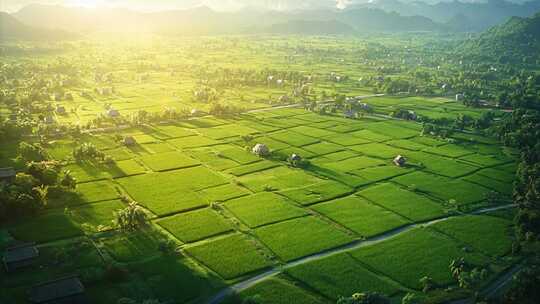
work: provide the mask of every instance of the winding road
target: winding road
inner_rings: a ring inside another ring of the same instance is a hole
[[[296,266],[325,258],[337,254],[376,244],[411,230],[417,227],[432,225],[439,222],[447,220],[451,218],[468,214],[481,214],[516,207],[513,204],[504,205],[480,209],[469,213],[461,214],[454,214],[444,217],[424,222],[410,224],[364,240],[357,240],[347,244],[310,255],[286,263],[259,274],[236,283],[222,290],[207,302],[209,304],[218,304],[231,294],[240,292],[249,288],[254,285],[279,274],[285,270]]]

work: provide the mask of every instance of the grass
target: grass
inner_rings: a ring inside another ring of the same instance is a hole
[[[363,130],[356,131],[349,133],[350,135],[374,142],[381,142],[386,141],[392,139],[391,137],[383,135],[379,133],[368,130],[363,129]]]
[[[505,157],[497,156],[493,155],[473,154],[459,158],[461,159],[478,165],[485,166],[493,166],[501,164],[509,161],[509,158]]]
[[[129,263],[144,260],[159,254],[158,247],[159,241],[151,231],[147,230],[137,231],[126,233],[119,233],[100,239],[100,243],[102,244],[103,248],[115,261],[123,263]]]
[[[270,266],[270,262],[261,255],[257,250],[254,244],[244,236],[240,234],[233,234],[228,236],[186,248],[185,250],[191,255],[208,267],[213,270],[225,279],[232,279],[239,276],[266,268]]]
[[[115,162],[115,164],[112,176],[115,178],[129,176],[133,175],[142,174],[146,172],[146,169],[137,161],[133,159],[129,160],[127,160],[119,161]]]
[[[195,166],[201,164],[198,161],[186,155],[179,152],[173,151],[175,152],[169,152],[156,154],[146,155],[140,158],[144,163],[154,171],[163,171],[183,168]]]
[[[189,136],[191,137],[186,137],[168,140],[167,142],[172,145],[176,147],[181,149],[185,149],[201,147],[217,145],[223,143],[220,141],[201,136]]]
[[[269,278],[241,292],[239,295],[231,296],[223,301],[224,304],[233,304],[242,303],[243,299],[248,299],[252,298],[257,299],[257,303],[262,304],[287,304],[291,303],[300,304],[317,304],[328,303],[303,289],[283,279],[277,278]]]
[[[99,181],[97,182],[93,182],[78,184],[76,189],[79,194],[82,201],[88,203],[113,199],[118,198],[118,193],[115,187],[111,182],[107,181]]]
[[[161,256],[156,258],[130,265],[129,268],[131,273],[140,275],[148,289],[151,291],[153,298],[166,302],[184,303],[190,301],[194,301],[202,297],[201,296],[212,292],[212,287],[209,278],[205,278],[199,273],[188,259],[175,256]],[[181,286],[181,292],[179,292],[179,286]]]
[[[292,204],[288,199],[276,194],[269,192],[262,192],[257,194],[243,197],[226,202],[225,205],[232,213],[248,226],[252,228],[271,223],[277,222],[296,217],[302,216],[306,214],[302,209]]]
[[[153,212],[159,215],[164,215],[187,210],[207,205],[206,200],[196,192],[203,189],[223,184],[227,180],[206,168],[200,167],[196,167],[160,173],[154,173],[123,178],[117,180],[132,198],[148,208]]]
[[[204,209],[198,210],[160,219],[156,223],[158,224],[184,243],[188,243],[200,240],[212,236],[232,230],[232,226],[214,211],[210,209],[206,208]]]
[[[332,135],[324,138],[325,140],[339,145],[346,146],[351,146],[365,144],[370,143],[370,141],[366,139],[361,138],[349,135],[350,134],[334,134]]]
[[[199,194],[206,199],[208,203],[216,202],[220,202],[225,201],[243,196],[250,194],[250,192],[244,188],[238,186],[234,184],[225,184],[218,186],[209,188],[201,190]]]
[[[70,238],[82,235],[82,231],[70,218],[70,217],[61,210],[53,210],[45,213],[31,219],[31,221],[20,221],[14,226],[8,229],[11,235],[16,239],[21,241],[30,242],[43,243],[51,241]]]
[[[434,224],[433,228],[474,247],[477,250],[492,256],[502,256],[510,252],[512,245],[511,231],[512,222],[504,219],[491,216],[473,215],[456,217],[451,218],[445,221]]]
[[[510,196],[512,195],[514,187],[512,182],[505,182],[497,180],[489,176],[485,176],[485,174],[481,174],[477,172],[477,173],[472,174],[465,177],[463,179],[470,182],[475,183],[498,192],[505,195]]]
[[[290,131],[281,131],[283,132],[274,133],[269,136],[271,138],[275,140],[280,141],[292,146],[299,147],[317,143],[319,140],[315,138]]]
[[[408,152],[402,155],[409,160],[409,162],[417,165],[421,164],[423,166],[428,170],[433,173],[450,177],[454,177],[463,176],[473,172],[479,169],[477,166],[445,157],[423,152]]]
[[[406,219],[396,214],[371,203],[362,198],[354,196],[350,196],[332,201],[313,205],[311,208],[338,223],[350,229],[363,237],[370,237],[409,223]]]
[[[112,222],[114,219],[114,212],[126,207],[120,200],[112,200],[110,201],[105,201],[81,206],[69,209],[68,214],[72,221],[80,225],[83,230],[87,232],[96,232],[111,228],[113,226]]]
[[[379,271],[408,287],[418,289],[422,286],[419,281],[424,276],[431,276],[436,283],[444,286],[454,282],[448,266],[453,259],[464,257],[466,261],[476,265],[481,265],[487,262],[487,258],[478,252],[467,252],[463,250],[464,244],[455,241],[448,237],[428,228],[417,228],[375,245],[357,249],[351,252],[352,256],[376,271]]]
[[[342,146],[336,144],[325,142],[319,142],[321,143],[316,143],[311,145],[303,146],[302,149],[306,151],[310,152],[316,155],[323,155],[338,152],[344,149]]]
[[[256,236],[264,243],[279,257],[284,261],[288,261],[292,260],[338,246],[352,241],[352,237],[337,229],[325,222],[312,216],[308,216],[261,227],[255,230]]]
[[[350,173],[360,177],[366,180],[366,183],[371,183],[376,182],[394,177],[400,175],[408,173],[414,170],[412,167],[398,167],[394,165],[390,165],[388,166],[380,166],[362,169],[353,170]]]
[[[429,147],[423,150],[426,152],[448,157],[453,158],[457,158],[462,157],[466,155],[473,154],[473,151],[471,151],[461,146],[454,144],[446,144],[448,145],[444,145],[435,147]]]
[[[314,184],[320,181],[317,177],[309,175],[304,171],[300,169],[295,169],[282,166],[241,176],[236,179],[242,185],[254,192],[259,192],[267,190],[269,188],[273,190],[285,190],[287,189],[303,187],[307,185]]]
[[[375,185],[359,192],[358,194],[370,200],[383,207],[414,221],[423,221],[439,217],[445,214],[444,209],[441,205],[434,202],[426,197],[407,190],[390,183],[385,183],[383,184]]]
[[[260,160],[260,158],[249,152],[244,149],[235,146],[231,146],[226,148],[219,151],[219,155],[223,157],[225,157],[234,161],[242,165],[244,165],[256,162]]]
[[[330,180],[325,180],[325,181],[304,187],[289,190],[281,191],[280,194],[285,196],[303,205],[310,205],[315,203],[332,199],[349,193],[353,191],[352,188],[337,182]]]
[[[447,202],[452,201],[459,205],[466,205],[484,200],[489,190],[481,186],[459,179],[452,179],[427,173],[419,171],[400,176],[392,180],[411,189],[415,189],[431,195]]]
[[[356,260],[346,253],[342,253],[290,268],[286,270],[287,274],[300,281],[313,289],[318,291],[326,297],[335,300],[340,296],[349,296],[355,293],[376,292],[388,295],[395,294],[399,289],[396,285],[382,279],[376,274],[366,269]]]
[[[277,163],[265,160],[263,160],[252,164],[240,166],[230,169],[226,172],[236,176],[240,176],[261,171],[279,166],[279,164]]]

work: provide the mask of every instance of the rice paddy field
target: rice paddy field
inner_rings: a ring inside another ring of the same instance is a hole
[[[448,140],[421,135],[419,123],[392,119],[385,115],[394,109],[406,107],[422,115],[451,118],[465,110],[479,116],[482,110],[466,108],[451,98],[378,96],[362,99],[374,107],[374,113],[359,119],[347,119],[338,114],[321,115],[295,106],[275,107],[260,100],[284,94],[289,88],[241,84],[222,91],[221,99],[246,108],[241,114],[217,117],[211,115],[124,128],[97,129],[84,133],[82,140],[66,136],[48,142],[46,150],[77,178],[77,186],[72,195],[51,198],[46,209],[37,216],[0,225],[0,249],[8,238],[36,243],[41,253],[36,267],[0,276],[0,303],[21,303],[27,289],[50,275],[79,274],[86,287],[86,293],[93,303],[117,303],[119,298],[158,299],[168,303],[206,303],[231,285],[237,293],[217,298],[225,303],[239,303],[242,299],[258,297],[261,303],[334,303],[341,296],[370,291],[382,292],[398,301],[406,292],[421,294],[420,278],[430,276],[438,286],[448,287],[441,299],[452,299],[456,286],[448,267],[451,261],[462,257],[472,265],[486,268],[489,274],[484,285],[518,261],[510,255],[512,239],[510,218],[503,209],[493,213],[476,211],[499,207],[486,199],[494,193],[509,198],[516,157],[495,140],[465,129]],[[110,65],[116,92],[110,96],[96,96],[91,100],[76,94],[67,115],[54,116],[59,124],[85,124],[104,111],[104,104],[110,104],[124,116],[143,110],[154,113],[167,107],[208,109],[208,104],[191,101],[190,94],[195,80],[188,68],[195,70],[194,62],[204,62],[214,70],[234,67],[281,70],[286,69],[321,76],[332,70],[355,78],[373,72],[366,67],[348,65],[328,60],[306,62],[309,58],[285,61],[283,51],[264,56],[255,51],[281,42],[276,37],[258,42],[237,38],[237,52],[226,51],[230,42],[208,40],[205,54],[189,53],[193,40],[175,52],[170,48],[148,48],[147,60],[142,54],[127,54]],[[142,231],[121,232],[112,223],[114,212],[125,207],[124,196],[138,202],[150,217],[150,227]],[[75,162],[70,151],[79,142],[91,142],[115,161],[111,163]],[[374,87],[360,87],[352,81],[336,84],[320,80],[314,88],[320,90],[330,87],[350,96],[372,95]],[[134,55],[140,55],[140,66],[154,62],[160,68],[150,69],[147,82],[134,81]],[[4,166],[16,164],[17,143],[1,143],[0,163]],[[348,47],[346,42],[328,38],[309,38],[312,48]],[[250,151],[257,143],[267,145],[271,155],[263,159]],[[97,86],[88,74],[72,91],[77,92]],[[306,161],[303,167],[292,167],[285,159],[294,152]],[[400,168],[392,161],[399,154],[409,161]],[[123,145],[120,139],[130,135],[135,141],[134,145]],[[244,286],[245,281],[262,274],[264,278]],[[307,42],[283,37],[293,45]],[[353,55],[343,54],[346,61]]]

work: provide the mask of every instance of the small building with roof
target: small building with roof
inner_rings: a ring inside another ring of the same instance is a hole
[[[120,112],[118,110],[114,109],[110,109],[107,111],[107,115],[112,118],[118,117],[120,116]]]
[[[30,303],[41,304],[85,304],[89,303],[84,296],[85,288],[77,276],[68,276],[39,284],[32,287],[28,293],[28,299]]]
[[[270,152],[269,148],[265,145],[260,143],[258,143],[253,147],[252,152],[252,153],[257,155],[261,157],[267,156]]]
[[[132,146],[136,144],[136,141],[134,137],[132,136],[125,136],[123,139],[123,144],[126,146]]]
[[[14,181],[16,176],[16,171],[11,167],[7,167],[5,168],[0,168],[0,182],[3,182],[10,183]]]
[[[66,110],[64,106],[60,105],[59,104],[56,108],[56,113],[62,115],[66,114]]]
[[[13,272],[21,268],[26,267],[31,265],[35,259],[39,256],[39,252],[37,248],[34,243],[24,243],[18,245],[7,248],[4,253],[2,259],[4,266],[7,272]]]
[[[401,167],[405,165],[406,163],[406,158],[401,155],[397,155],[393,160],[393,162],[396,166]]]

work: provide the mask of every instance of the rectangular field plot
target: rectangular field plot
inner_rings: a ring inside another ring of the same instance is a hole
[[[230,159],[221,156],[219,150],[223,145],[217,145],[219,146],[197,148],[192,150],[186,151],[186,154],[188,154],[206,165],[211,167],[217,170],[225,170],[236,167],[240,164]]]
[[[436,283],[444,286],[454,282],[448,267],[453,259],[464,257],[467,262],[476,265],[484,265],[489,259],[478,252],[467,252],[463,250],[464,244],[459,243],[444,235],[428,228],[416,228],[388,240],[369,246],[352,251],[351,255],[374,270],[379,271],[406,286],[411,288],[420,289],[421,285],[419,281],[424,276],[431,276]]]
[[[154,127],[156,131],[153,135],[157,137],[162,139],[167,138],[175,138],[186,137],[196,135],[196,133],[188,129],[173,125],[162,125]]]
[[[255,230],[256,236],[264,243],[278,256],[285,261],[289,261],[311,254],[335,247],[349,242],[353,240],[350,236],[321,220],[311,216],[307,216],[262,227]]]
[[[71,164],[64,167],[65,170],[69,170],[72,175],[78,183],[101,180],[111,178],[111,175],[107,172],[107,168],[101,165],[89,163],[84,163],[80,164]]]
[[[217,145],[223,143],[220,141],[216,140],[200,135],[196,136],[191,136],[187,137],[168,140],[167,142],[172,145],[180,149],[187,149],[201,147]]]
[[[209,203],[226,201],[232,199],[244,196],[251,193],[246,189],[238,186],[234,184],[225,184],[218,186],[204,189],[199,192],[200,195],[206,199]]]
[[[114,199],[118,197],[118,193],[115,187],[111,182],[107,181],[99,181],[95,182],[91,182],[78,184],[76,190],[80,196],[81,202],[89,203],[94,202]]]
[[[296,206],[286,198],[270,192],[262,192],[257,194],[243,197],[231,200],[225,203],[226,208],[230,210],[235,216],[252,228],[271,223],[277,222],[296,217],[302,216],[306,214],[302,209]]]
[[[132,197],[134,199],[148,208],[153,212],[159,215],[163,215],[195,208],[207,205],[206,200],[195,192],[210,187],[225,184],[227,180],[208,169],[200,167],[196,167],[161,173],[154,173],[135,176],[119,179],[117,180]]]
[[[386,144],[397,148],[410,150],[413,151],[419,151],[428,148],[429,146],[407,139],[397,139],[399,140],[394,140],[386,142]]]
[[[379,205],[414,221],[423,221],[439,217],[445,214],[444,209],[440,204],[434,202],[426,197],[404,189],[390,183],[385,183],[383,184],[375,185],[359,192],[358,194],[369,199]]]
[[[208,208],[180,214],[160,219],[155,222],[184,243],[194,242],[205,238],[232,230],[232,226],[225,220],[215,212]]]
[[[231,279],[249,273],[263,269],[271,265],[269,261],[260,254],[254,244],[244,236],[240,234],[234,234],[228,236],[194,246],[185,249],[188,253],[226,279]]]
[[[502,182],[495,179],[491,177],[486,176],[477,172],[467,176],[463,177],[463,180],[478,184],[485,187],[498,192],[505,195],[510,196],[512,193],[514,188],[512,182]]]
[[[159,247],[158,240],[155,236],[147,231],[138,231],[134,232],[117,234],[100,239],[99,241],[103,246],[106,251],[115,261],[123,263],[128,263],[146,259],[151,256],[155,256],[159,253],[158,248]]]
[[[507,157],[491,155],[476,154],[472,154],[459,158],[462,160],[466,161],[482,166],[493,166],[497,165],[502,164],[511,160],[511,159]]]
[[[496,180],[498,181],[507,183],[512,184],[515,178],[515,173],[510,172],[493,168],[487,168],[479,171],[476,173],[485,177]]]
[[[321,142],[315,144],[304,146],[301,148],[304,150],[312,153],[315,155],[323,155],[333,153],[340,151],[344,149],[343,147],[339,145],[326,142]]]
[[[239,136],[251,135],[259,132],[259,131],[246,126],[241,125],[237,124],[232,124],[230,125],[226,125],[209,128],[198,129],[203,135],[216,140]]]
[[[512,244],[512,237],[513,233],[511,228],[512,222],[498,217],[478,215],[468,215],[466,216],[454,217],[444,221],[436,223],[432,227],[471,246],[476,250],[487,254],[491,256],[502,256],[510,252]]]
[[[303,135],[313,137],[319,138],[322,137],[329,137],[337,134],[335,132],[329,131],[322,129],[306,126],[297,126],[299,127],[291,128],[290,130]]]
[[[8,228],[8,230],[15,239],[26,242],[30,242],[43,243],[51,241],[70,238],[82,235],[82,231],[63,210],[54,210],[39,215],[33,218],[32,221],[23,221],[12,227]]]
[[[115,162],[111,167],[111,174],[113,178],[123,177],[145,173],[146,169],[137,161],[133,159],[129,159],[131,160],[126,160]]]
[[[299,147],[312,144],[317,143],[319,140],[315,138],[290,131],[282,131],[284,132],[274,133],[268,136],[275,140],[280,141],[292,146]]]
[[[357,169],[363,169],[371,167],[380,166],[385,164],[385,162],[378,159],[365,156],[356,156],[358,157],[349,158],[344,160],[331,163],[323,163],[319,164],[315,161],[314,164],[327,169],[340,172],[350,172]]]
[[[318,212],[364,237],[369,237],[391,230],[409,223],[405,218],[371,203],[362,198],[353,196],[337,199],[332,201],[318,204],[311,206],[312,209]]]
[[[274,168],[242,176],[237,179],[239,183],[254,192],[259,192],[267,190],[284,190],[292,188],[305,187],[303,186],[314,184],[320,181],[320,179],[314,176],[312,176],[299,169],[293,169],[281,166]]]
[[[396,139],[400,139],[413,137],[419,134],[419,131],[414,130],[409,128],[402,127],[396,124],[392,121],[386,122],[379,122],[375,123],[365,124],[364,129],[376,132]]]
[[[361,266],[359,262],[346,253],[342,253],[311,262],[293,267],[286,270],[287,274],[300,281],[327,297],[331,299],[336,299],[340,296],[345,295],[351,295],[355,293],[378,292],[387,295],[392,295],[399,291],[399,288],[387,280],[384,280],[374,273]]]
[[[247,151],[246,150],[236,146],[226,146],[228,147],[219,150],[219,156],[228,158],[242,165],[244,165],[256,162],[260,160],[260,158],[253,154]]]
[[[370,143],[372,144],[367,144],[349,147],[350,149],[363,154],[374,157],[386,159],[390,161],[396,156],[404,153],[403,149],[393,147],[385,144],[375,143]]]
[[[126,207],[120,200],[110,200],[81,206],[74,208],[68,209],[67,213],[73,222],[78,224],[85,232],[96,232],[106,230],[113,228],[114,212],[118,211]]]
[[[265,137],[258,137],[253,140],[253,143],[260,143],[266,145],[270,150],[271,151],[275,151],[287,148],[291,147],[290,146],[290,145],[280,141],[271,138],[267,136],[263,136]]]
[[[349,133],[350,135],[374,142],[381,142],[386,141],[392,139],[391,137],[378,133],[368,130],[363,129],[363,130],[356,131]]]
[[[324,138],[324,140],[340,145],[345,146],[349,146],[365,144],[372,142],[369,140],[353,136],[349,134],[335,134]]]
[[[448,202],[453,199],[457,205],[464,205],[481,201],[485,199],[485,195],[490,191],[486,188],[460,179],[452,179],[418,171],[412,173],[400,176],[393,179],[393,181],[410,188],[415,188],[423,192],[434,196],[444,201]]]
[[[327,180],[319,183],[300,188],[282,191],[280,194],[289,198],[295,201],[300,204],[304,205],[308,205],[327,200],[350,193],[354,190],[347,186],[337,182],[329,180]]]
[[[365,179],[366,183],[371,183],[380,181],[388,179],[396,176],[405,174],[410,172],[414,170],[413,168],[402,167],[398,167],[394,165],[390,165],[388,166],[380,166],[363,169],[359,169],[351,171],[350,173]]]
[[[288,304],[292,303],[297,304],[320,304],[327,303],[327,301],[322,300],[305,290],[282,279],[274,278],[269,278],[255,285],[240,293],[240,298],[245,299],[251,297],[257,297],[259,304]],[[223,304],[234,304],[243,303],[242,300],[234,296],[232,296],[224,300]]]
[[[432,154],[421,152],[409,152],[402,154],[402,155],[409,160],[410,163],[417,165],[422,165],[428,170],[436,174],[452,177],[462,176],[470,173],[474,171],[480,169],[477,166],[463,162],[457,161],[453,159]]]
[[[142,279],[145,287],[151,292],[152,298],[158,299],[162,302],[170,301],[174,303],[188,303],[186,302],[199,303],[202,301],[201,296],[212,292],[213,288],[210,284],[210,278],[205,278],[196,269],[197,266],[193,265],[193,261],[189,259],[172,255],[164,255],[159,257],[128,265],[130,274],[139,275]],[[182,292],[178,292],[181,285]]]
[[[201,164],[198,161],[186,155],[179,152],[174,151],[174,152],[161,153],[157,154],[148,155],[141,157],[141,160],[149,167],[154,171],[163,171],[183,168],[195,166]]]
[[[335,162],[344,160],[358,156],[359,156],[359,154],[355,152],[347,150],[343,151],[328,154],[324,155],[323,159],[328,162]]]
[[[246,165],[236,167],[228,170],[227,173],[231,174],[235,176],[240,176],[265,170],[273,168],[280,166],[279,163],[266,160],[263,160],[258,162]]]
[[[452,158],[458,158],[467,155],[475,153],[461,146],[454,144],[446,144],[448,145],[444,145],[435,147],[429,147],[423,150],[423,151],[435,154]]]

